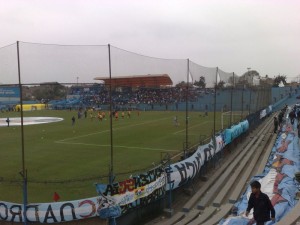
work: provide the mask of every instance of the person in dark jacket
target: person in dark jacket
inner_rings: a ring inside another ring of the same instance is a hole
[[[268,196],[260,190],[261,186],[261,185],[258,181],[254,181],[250,184],[252,192],[249,199],[248,204],[248,206],[246,212],[246,216],[248,216],[251,209],[253,208],[254,210],[253,215],[257,225],[262,225],[266,222],[270,220],[275,221],[275,211],[273,206]],[[271,218],[270,216],[271,213]]]
[[[277,133],[279,123],[277,118],[275,115],[274,120],[274,133]]]

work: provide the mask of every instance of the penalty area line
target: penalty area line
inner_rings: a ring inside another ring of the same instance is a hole
[[[178,150],[172,150],[156,148],[150,148],[140,147],[128,146],[114,145],[114,147],[119,148],[136,149],[146,150],[153,151],[159,151],[174,152],[178,152]],[[78,145],[90,146],[105,147],[110,147],[110,145],[102,145],[94,144],[80,143],[76,143],[66,142],[56,141],[55,143],[59,144],[63,144]]]

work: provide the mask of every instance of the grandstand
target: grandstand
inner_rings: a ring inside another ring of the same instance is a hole
[[[214,182],[208,181],[201,190],[210,195],[198,198],[202,193],[195,195],[194,203],[199,203],[197,209],[191,204],[184,206],[185,211],[180,213],[180,217],[187,211],[194,211],[182,221],[196,223],[198,216],[203,213],[207,219],[213,215],[207,222],[219,219],[230,211],[233,202],[225,203],[223,193],[217,187],[228,189],[229,185],[222,182],[237,178],[247,163],[252,169],[254,161],[260,157],[260,151],[270,139],[271,122],[266,126],[260,126],[269,114],[265,113],[271,104],[274,109],[288,102],[297,92],[298,87],[271,88],[271,85],[253,87],[247,84],[234,85],[230,80],[234,77],[234,73],[227,73],[216,67],[208,68],[185,59],[180,60],[167,60],[143,56],[110,46],[60,46],[17,42],[17,45],[11,45],[3,48],[0,63],[8,75],[8,83],[16,83],[20,74],[22,78],[23,95],[9,100],[13,107],[23,101],[23,106],[37,103],[45,104],[45,110],[33,110],[19,113],[4,110],[2,119],[4,126],[7,118],[60,116],[62,122],[24,127],[5,126],[1,127],[1,134],[3,138],[0,161],[2,174],[1,179],[0,219],[8,223],[20,222],[27,217],[30,221],[48,223],[70,221],[84,219],[82,223],[105,224],[106,220],[117,217],[118,224],[132,225],[144,223],[147,216],[162,212],[166,205],[172,210],[172,204],[178,195],[184,193],[193,193],[195,183],[199,177],[207,182],[210,169],[220,167],[219,176],[213,179],[216,183],[215,187],[207,185]],[[122,120],[109,117],[105,120],[95,119],[100,112],[112,115],[111,106],[114,111],[140,109]],[[223,130],[220,125],[220,114],[225,111],[230,111],[240,115],[237,120],[225,121]],[[252,130],[256,136],[250,135],[249,145],[240,147],[236,156],[233,149],[239,143],[244,143],[246,137]],[[53,202],[50,195],[58,190],[62,197],[61,201]],[[238,181],[239,187],[246,183],[250,172],[247,168],[245,178]],[[192,86],[200,78],[204,78],[206,84],[200,87]],[[16,49],[21,51],[21,68],[18,68]],[[229,200],[236,200],[242,192],[240,188]],[[113,71],[112,77],[94,77],[98,74],[108,74]],[[173,126],[173,117],[181,122],[180,126]],[[230,155],[230,163],[222,164],[222,160]],[[137,76],[125,76],[121,74],[150,74]],[[83,110],[91,115],[80,117]],[[76,117],[76,123],[71,123],[71,119]],[[112,53],[108,59],[107,49]],[[57,82],[47,82],[49,78]],[[90,81],[102,81],[96,84]],[[12,62],[7,65],[6,59]]]
[[[113,87],[155,87],[153,88],[165,87],[173,85],[173,83],[171,79],[167,74],[156,75],[148,74],[150,75],[145,75],[125,76],[115,77],[111,78],[103,77],[97,77],[93,79],[98,80],[104,81],[104,84],[107,86],[111,85]]]

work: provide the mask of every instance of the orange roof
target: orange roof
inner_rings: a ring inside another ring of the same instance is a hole
[[[146,75],[126,76],[112,77],[111,79],[108,77],[97,77],[93,79],[96,80],[100,80],[104,81],[105,85],[111,85],[116,87],[120,87],[124,86],[129,87],[156,87],[161,86],[172,85],[173,83],[168,74],[162,74],[160,75]]]

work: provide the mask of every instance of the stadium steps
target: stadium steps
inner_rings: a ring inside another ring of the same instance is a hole
[[[217,178],[217,180],[202,199],[200,201],[197,206],[198,209],[202,210],[207,206],[209,205],[212,199],[216,197],[216,195],[222,191],[223,193],[223,187],[225,184],[230,178],[242,160],[245,159],[246,162],[250,159],[251,155],[251,148],[253,144],[257,142],[258,138],[258,136],[257,136],[253,138],[253,141],[246,146],[247,147],[243,149],[241,154],[239,154],[237,158],[232,162],[229,165],[223,172],[220,177]]]
[[[187,224],[191,225],[200,224],[213,224],[214,221],[219,221],[229,213],[233,205],[230,201],[224,205],[218,204],[221,207],[219,208],[209,204],[213,202],[214,197],[222,190],[222,192],[227,179],[228,181],[232,175],[232,172],[239,164],[244,167],[253,154],[250,154],[260,145],[265,147],[267,143],[272,142],[269,137],[271,137],[269,130],[272,126],[272,118],[259,126],[253,131],[252,137],[249,137],[247,144],[240,147],[232,154],[229,157],[224,163],[209,179],[193,196],[183,207],[182,212],[178,212],[171,218],[165,221],[160,222],[161,225],[182,225]],[[262,147],[257,151],[256,161],[263,152]],[[242,190],[241,186],[247,182],[243,180],[243,184],[239,185],[239,195]],[[198,200],[204,195],[197,207]],[[248,171],[249,174],[246,179],[248,178],[253,169]],[[240,163],[242,159],[244,163]],[[228,194],[228,190],[224,192]],[[209,193],[206,192],[209,188]],[[222,198],[220,194],[220,199]],[[208,222],[204,221],[208,220]]]
[[[269,142],[270,144],[271,138],[271,134],[269,133],[264,136],[262,141],[257,145],[254,147],[257,148],[255,154],[248,165],[245,172],[243,172],[242,176],[240,176],[237,183],[234,184],[236,185],[229,198],[229,203],[235,203],[238,199],[239,198],[241,193],[244,189],[249,178],[255,168],[256,165],[263,152],[264,149]],[[217,203],[219,204],[222,202],[218,201]]]
[[[205,221],[209,219],[214,215],[217,210],[217,208],[213,206],[208,206],[210,207],[205,208],[205,210],[201,212],[201,214],[199,216],[189,223],[186,224],[190,225],[197,225],[201,224]]]
[[[234,205],[230,203],[226,203],[228,204],[223,205],[218,209],[217,213],[213,215],[214,216],[210,218],[210,219],[203,223],[199,223],[197,224],[206,225],[211,225],[218,224],[219,221],[230,213],[233,206]]]
[[[249,163],[249,167],[247,169],[244,173],[240,173],[242,174],[241,179],[243,179],[243,181],[239,181],[239,182],[236,186],[235,190],[232,193],[238,192],[239,194],[235,196],[239,196],[242,190],[242,187],[244,187],[247,179],[253,171],[255,165],[256,165],[257,161],[263,152],[263,148],[267,145],[269,146],[269,144],[273,139],[271,135],[270,130],[272,130],[272,123],[270,123],[271,119],[264,127],[257,135],[261,139],[257,141],[257,144],[260,145],[255,155]],[[234,203],[233,202],[229,202],[225,204],[226,205],[213,204],[213,208],[217,205],[219,206],[217,213],[211,216],[211,218],[203,223],[196,220],[189,224],[190,225],[195,224],[199,224],[208,225],[217,224],[221,219],[226,217],[230,212],[232,208]],[[254,152],[257,147],[256,143],[252,148]],[[233,184],[229,180],[227,183]],[[241,163],[242,167],[243,166],[247,165]],[[268,154],[268,151],[265,151],[265,154]],[[223,193],[223,189],[222,187],[222,191]],[[219,199],[221,198],[220,196]],[[205,209],[204,212],[206,211]]]
[[[184,224],[187,222],[189,222],[199,216],[203,219],[208,219],[210,214],[211,214],[217,209],[214,207],[208,207],[208,211],[204,216],[202,215],[200,210],[196,209],[192,209],[198,201],[200,197],[204,195],[206,192],[213,184],[224,172],[236,157],[239,155],[246,146],[244,145],[236,149],[233,154],[230,154],[228,159],[222,165],[205,183],[190,199],[182,208],[182,212],[178,212],[169,220],[162,223],[163,225],[180,224]],[[252,144],[256,139],[256,137],[253,138],[251,137],[248,144]],[[182,213],[184,212],[190,212],[188,213]]]
[[[244,144],[234,151],[234,153],[230,154],[228,159],[223,163],[221,167],[217,169],[217,170],[205,183],[190,199],[183,207],[182,210],[184,212],[189,212],[195,205],[199,200],[207,191],[213,184],[224,172],[231,162],[238,157],[238,156],[246,146]],[[252,138],[248,141],[250,142],[254,142],[256,138]]]
[[[259,129],[259,132],[255,131],[256,135],[251,142],[247,145],[244,152],[247,152],[249,148],[247,148],[249,145],[251,148],[248,153],[249,158],[245,156],[244,160],[249,160],[253,154],[252,154],[258,147],[260,145],[259,149],[256,152],[256,156],[252,158],[250,168],[247,168],[247,171],[240,176],[243,178],[243,181],[240,181],[235,190],[238,194],[238,197],[242,190],[241,186],[245,186],[246,181],[249,177],[261,154],[264,147],[272,141],[270,130],[272,130],[272,124],[270,119],[263,127]],[[207,218],[212,217],[207,224],[213,224],[214,220],[218,221],[227,216],[233,204],[231,201],[226,204],[226,210],[223,210],[215,215],[211,216],[210,210],[205,209],[203,213],[199,218],[204,218],[199,222],[197,218],[189,224],[200,224],[206,220],[203,220]],[[224,208],[224,205],[221,205],[220,199],[223,199],[230,189],[234,182],[235,181],[227,181],[226,188],[222,185],[218,190],[222,190],[216,198],[212,207],[218,206]],[[245,167],[245,162],[241,162],[241,167]],[[232,176],[230,174],[226,177],[230,180]],[[235,159],[235,162],[240,160]],[[210,196],[213,198],[213,194]],[[186,217],[190,217],[187,214]],[[253,145],[254,141],[256,143]],[[269,157],[269,153],[267,151],[268,155]],[[236,169],[241,170],[241,168]]]
[[[185,214],[183,212],[179,212],[177,213],[169,219],[159,223],[161,225],[167,225],[176,224],[178,221],[182,220],[185,216]]]
[[[251,141],[247,145],[247,146],[241,149],[240,152],[243,151],[243,154],[236,155],[233,162],[229,159],[220,169],[220,171],[216,172],[212,178],[204,186],[201,187],[205,190],[196,192],[197,197],[211,186],[210,192],[209,197],[206,199],[204,204],[199,207],[199,204],[197,209],[205,209],[200,217],[202,222],[205,221],[204,218],[207,219],[211,216],[212,207],[215,207],[214,211],[221,206],[222,201],[230,190],[235,181],[239,176],[243,178],[243,182],[239,182],[240,184],[237,188],[239,195],[241,191],[241,186],[245,184],[258,159],[261,154],[263,147],[269,142],[265,142],[266,140],[269,141],[270,133],[263,134],[271,129],[271,124],[266,124],[259,134],[253,137]],[[186,224],[185,221],[191,221],[197,217],[201,213],[199,212],[192,211],[193,213],[187,214],[181,224]],[[249,159],[252,163],[254,165],[246,168],[248,175],[245,176],[242,172]],[[213,206],[207,208],[210,210],[206,210],[205,206],[209,204],[207,203],[217,195],[217,196],[213,202]],[[256,157],[251,158],[253,155],[253,151],[256,152]],[[187,208],[182,208],[186,211],[187,211]],[[213,183],[216,179],[217,183]],[[223,176],[221,180],[220,175]],[[190,201],[188,204],[192,204]]]
[[[226,161],[209,179],[193,196],[182,209],[182,212],[178,212],[170,219],[161,224],[166,225],[172,225],[185,224],[195,219],[201,214],[201,221],[204,221],[204,218],[207,219],[212,215],[212,213],[216,211],[217,207],[211,207],[205,208],[208,203],[204,202],[206,203],[201,207],[196,208],[198,209],[192,209],[197,203],[200,197],[204,195],[207,196],[207,190],[210,188],[216,188],[215,183],[220,180],[221,175],[225,181],[230,175],[231,169],[230,171],[229,166],[233,166],[238,164],[240,158],[243,158],[248,149],[258,140],[258,136],[253,136],[246,146],[243,146],[235,152],[236,153],[231,155],[230,159],[227,159]],[[215,192],[210,191],[209,200],[215,195]],[[205,209],[202,216],[200,209]],[[184,212],[190,212],[184,214]]]
[[[263,158],[264,159],[262,159],[257,171],[257,175],[258,174],[264,173],[263,172],[267,163],[272,150],[275,142],[277,138],[277,134],[273,134],[270,142],[269,143],[269,144],[266,149],[266,155],[265,153]]]
[[[245,186],[245,184],[254,168],[254,167],[257,162],[257,161],[261,154],[262,149],[265,145],[263,143],[265,137],[267,136],[261,135],[256,142],[247,153],[244,158],[240,162],[237,167],[226,181],[226,185],[222,186],[222,191],[220,191],[214,199],[213,204],[213,206],[218,207],[220,207],[225,197],[230,191],[232,188],[236,187],[236,191],[235,194],[238,193],[240,194],[240,190]]]
[[[200,215],[200,211],[196,209],[191,210],[188,214],[188,216],[186,216],[181,220],[174,224],[175,225],[183,225],[188,223],[193,220]]]

